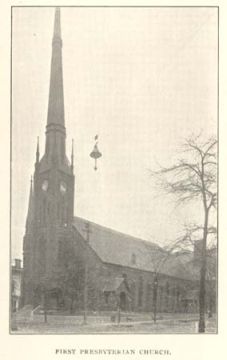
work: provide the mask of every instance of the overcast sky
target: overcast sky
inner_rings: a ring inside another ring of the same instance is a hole
[[[108,227],[161,244],[175,239],[182,232],[182,225],[198,216],[197,205],[176,209],[173,200],[158,192],[147,170],[155,168],[157,162],[167,166],[176,159],[175,152],[185,138],[202,130],[204,136],[215,135],[217,126],[217,8],[61,8],[61,20],[63,47],[63,73],[68,155],[70,155],[71,139],[75,140],[75,214]],[[50,69],[54,8],[23,8],[13,8],[12,79],[12,122],[13,165],[12,180],[12,257],[22,257],[22,247],[28,203],[30,177],[34,172],[36,137],[40,137],[41,156],[44,150]],[[94,144],[93,137],[99,133],[99,148],[103,155],[98,162],[98,170],[94,172],[94,162],[89,156]]]

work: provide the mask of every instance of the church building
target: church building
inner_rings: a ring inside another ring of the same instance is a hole
[[[31,304],[35,307],[47,300],[49,308],[62,309],[67,309],[74,312],[86,310],[91,311],[105,311],[114,310],[120,307],[123,311],[152,312],[155,305],[159,311],[171,312],[188,311],[195,311],[198,305],[197,295],[190,299],[187,294],[195,293],[198,289],[198,275],[191,264],[191,255],[185,254],[181,256],[172,255],[168,256],[167,252],[156,244],[133,237],[99,225],[74,215],[74,190],[75,186],[74,171],[74,158],[73,149],[69,160],[66,153],[66,131],[64,103],[62,60],[62,43],[60,17],[60,10],[58,7],[55,11],[48,109],[46,131],[45,153],[41,156],[38,142],[36,154],[34,175],[30,187],[30,193],[23,247],[23,264],[22,299],[23,305]]]

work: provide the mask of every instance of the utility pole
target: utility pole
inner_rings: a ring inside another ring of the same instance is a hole
[[[85,257],[85,262],[84,279],[84,316],[83,323],[86,324],[87,324],[87,316],[88,298],[88,263],[89,257],[87,257],[86,259]],[[88,221],[85,225],[85,229],[83,230],[86,234],[86,239],[88,244],[89,244],[90,236],[91,231],[90,230],[89,222]]]

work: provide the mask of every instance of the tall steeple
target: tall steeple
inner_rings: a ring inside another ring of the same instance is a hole
[[[54,27],[52,43],[52,48],[51,71],[50,78],[49,97],[48,110],[46,132],[46,149],[45,151],[48,158],[54,158],[61,161],[64,161],[65,155],[65,140],[66,134],[65,130],[64,107],[63,77],[62,60],[62,42],[61,35],[60,12],[60,8],[57,7],[55,11]]]
[[[67,239],[71,239],[72,233],[71,234],[74,214],[74,184],[73,161],[73,153],[71,156],[71,165],[66,155],[65,146],[66,135],[64,113],[62,50],[61,28],[60,21],[60,9],[56,7],[55,14],[52,44],[52,56],[51,63],[49,97],[46,131],[46,143],[44,155],[40,158],[39,141],[37,141],[36,159],[35,163],[34,180],[31,184],[27,219],[26,224],[26,230],[24,238],[24,253],[23,292],[24,304],[32,304],[37,305],[34,295],[34,291],[37,294],[44,279],[48,279],[50,289],[56,287],[55,279],[60,260],[59,255],[60,244],[65,243]]]

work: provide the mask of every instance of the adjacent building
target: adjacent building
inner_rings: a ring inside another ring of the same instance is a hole
[[[15,259],[13,266],[12,264],[11,279],[11,306],[12,312],[16,312],[20,307],[21,306],[22,286],[22,275],[23,269],[21,265],[21,260],[19,259]]]

